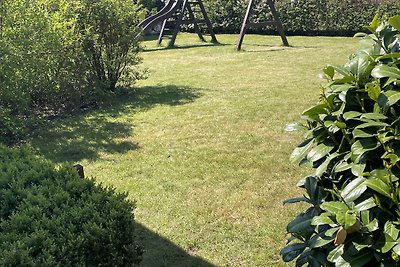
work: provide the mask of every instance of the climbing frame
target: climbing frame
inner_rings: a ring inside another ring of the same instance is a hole
[[[273,21],[259,22],[251,22],[251,17],[253,13],[255,5],[257,1],[255,0],[249,0],[249,3],[247,9],[241,29],[239,38],[237,42],[236,49],[238,52],[241,48],[247,29],[252,28],[256,28],[263,27],[271,25],[276,27],[278,32],[281,37],[283,45],[289,46],[282,24],[280,20],[274,4],[273,0],[268,0],[266,1],[272,14]]]
[[[164,20],[161,29],[158,40],[159,46],[165,36],[165,34],[167,23],[174,25],[168,46],[169,47],[174,47],[177,36],[181,28],[181,25],[188,25],[193,24],[194,29],[198,36],[200,40],[205,41],[203,34],[203,28],[205,27],[211,37],[211,42],[217,43],[218,42],[207,14],[203,4],[201,0],[183,0],[181,5],[178,11],[175,16]],[[184,15],[187,14],[187,16]]]

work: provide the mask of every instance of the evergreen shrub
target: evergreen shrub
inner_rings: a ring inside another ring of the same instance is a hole
[[[34,156],[26,149],[12,149],[0,146],[0,266],[135,266],[140,262],[141,253],[134,236],[135,223],[133,213],[134,206],[132,202],[128,201],[125,194],[116,193],[113,188],[106,188],[96,184],[93,180],[79,178],[75,169],[66,166],[56,167],[48,162]]]
[[[307,163],[313,168],[313,173],[300,181],[298,185],[306,191],[303,196],[287,200],[285,203],[308,202],[309,208],[297,215],[287,226],[289,237],[287,246],[280,251],[284,261],[296,260],[296,266],[380,266],[384,267],[399,266],[400,262],[400,32],[400,16],[395,16],[386,21],[380,22],[376,16],[369,27],[371,35],[362,34],[368,42],[369,46],[356,52],[344,66],[329,65],[323,70],[327,81],[322,87],[319,103],[303,112],[303,122],[288,125],[287,130],[307,129],[303,142],[293,151],[291,158],[292,162]]]

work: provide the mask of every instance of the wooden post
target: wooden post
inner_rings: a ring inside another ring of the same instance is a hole
[[[78,174],[82,179],[85,178],[84,171],[84,169],[82,165],[78,164],[74,165],[73,167],[77,170]]]

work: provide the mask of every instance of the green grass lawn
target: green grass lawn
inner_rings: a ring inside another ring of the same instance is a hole
[[[350,53],[359,47],[359,40],[350,38],[312,37],[288,37],[291,47],[280,46],[280,37],[253,35],[246,35],[242,53],[234,50],[237,35],[218,35],[221,45],[215,46],[200,43],[194,34],[180,34],[177,40],[178,49],[158,49],[153,41],[145,41],[144,66],[150,70],[150,77],[112,103],[109,107],[77,117],[54,122],[29,142],[41,153],[55,162],[82,163],[87,175],[106,185],[111,185],[129,193],[129,198],[137,201],[136,218],[138,225],[138,232],[145,250],[142,266],[156,267],[163,266],[294,266],[282,263],[278,252],[285,242],[285,225],[301,208],[295,205],[283,207],[282,200],[300,194],[294,185],[308,171],[288,162],[289,155],[301,138],[300,134],[284,133],[284,124],[297,119],[302,110],[318,100],[320,79],[318,75],[327,63],[343,64]]]

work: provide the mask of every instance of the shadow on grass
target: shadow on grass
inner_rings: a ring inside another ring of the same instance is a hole
[[[110,99],[108,107],[90,111],[73,117],[53,120],[46,124],[46,126],[37,130],[31,138],[30,143],[41,155],[54,162],[59,163],[63,162],[76,163],[83,159],[90,160],[94,160],[99,157],[103,153],[125,153],[132,150],[139,149],[141,145],[131,140],[134,133],[134,121],[130,119],[128,114],[133,114],[140,111],[148,110],[157,105],[181,105],[192,102],[201,95],[196,89],[171,85],[163,86],[145,87],[133,89],[125,89],[120,91],[114,98]]]
[[[287,46],[281,45],[283,44],[272,45],[264,44],[266,45],[258,44],[254,44],[248,43],[243,45],[242,52],[258,53],[267,52],[273,52],[286,50],[297,49],[313,49],[320,48],[317,46],[295,46],[291,45]],[[254,47],[260,48],[262,50],[256,49],[254,49]]]
[[[144,250],[143,259],[139,267],[171,267],[175,266],[184,267],[214,267],[216,266],[199,257],[195,255],[196,253],[195,251],[187,252],[181,248],[177,246],[170,241],[161,236],[142,225],[138,223],[136,225],[136,233],[139,239]]]
[[[162,51],[164,50],[179,50],[195,48],[216,47],[214,46],[227,46],[228,44],[219,43],[207,42],[200,42],[199,44],[183,45],[176,45],[172,47],[160,46],[161,47],[151,48],[145,48],[141,51],[144,52]]]

